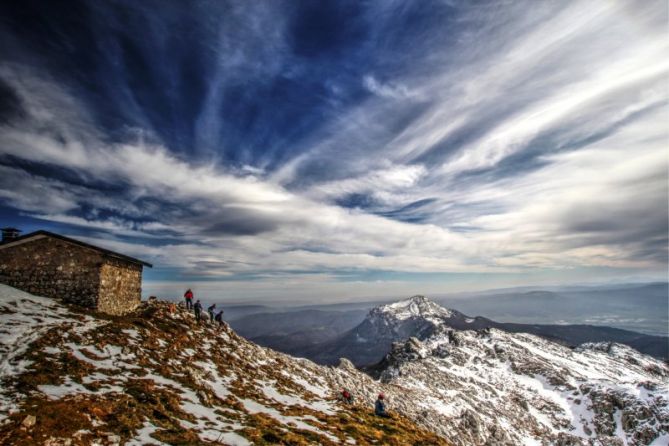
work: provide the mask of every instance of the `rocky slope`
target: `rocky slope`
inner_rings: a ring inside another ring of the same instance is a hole
[[[399,414],[393,400],[410,400],[409,393],[393,385],[380,384],[346,364],[343,368],[326,368],[257,346],[236,335],[227,325],[217,329],[205,323],[197,324],[191,314],[181,310],[171,314],[167,303],[144,304],[135,314],[120,318],[86,314],[75,308],[0,285],[0,445],[115,445],[210,444],[243,445],[253,444],[330,445],[337,444],[448,445],[447,441]],[[387,394],[394,419],[381,419],[371,414],[373,400],[380,390]],[[337,403],[335,395],[342,385],[349,385],[357,397],[357,405],[345,406]]]
[[[427,424],[440,425],[443,432],[458,432],[451,440],[458,445],[482,444],[511,445],[528,444],[593,445],[628,445],[669,444],[669,368],[666,364],[623,345],[611,343],[589,343],[573,349],[534,335],[510,333],[496,329],[456,330],[443,321],[437,321],[430,334],[421,341],[416,338],[393,344],[392,351],[378,364],[368,371],[382,381],[419,394],[427,417],[436,417]],[[386,306],[381,311],[387,327],[394,327],[415,313]],[[436,311],[432,306],[425,319],[433,319]]]

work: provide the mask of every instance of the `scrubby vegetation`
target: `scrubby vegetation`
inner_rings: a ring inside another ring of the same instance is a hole
[[[40,444],[56,445],[121,444],[132,441],[176,445],[217,444],[299,445],[369,444],[384,445],[447,445],[446,440],[423,429],[396,413],[390,420],[373,416],[371,400],[344,407],[336,402],[335,389],[318,377],[318,366],[261,348],[242,339],[226,326],[218,328],[198,322],[182,309],[171,315],[167,303],[144,304],[130,317],[113,317],[98,315],[93,319],[72,313],[71,318],[47,329],[16,359],[30,365],[2,384],[16,394],[15,407],[0,426],[0,443],[21,446]]]

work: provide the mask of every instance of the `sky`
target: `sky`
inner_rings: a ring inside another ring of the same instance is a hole
[[[179,296],[187,286],[212,299],[316,302],[450,292],[527,285],[667,280],[669,115],[667,107],[669,62],[668,12],[665,1],[323,1],[25,1],[0,4],[0,224],[24,230],[47,229],[146,260],[155,266],[145,270],[144,293]]]

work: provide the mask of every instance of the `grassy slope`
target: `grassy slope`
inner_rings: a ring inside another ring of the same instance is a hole
[[[281,393],[296,395],[308,402],[334,398],[321,396],[295,384],[290,375],[301,373],[302,365],[317,371],[316,366],[259,348],[239,337],[227,327],[218,332],[206,326],[198,326],[190,315],[180,312],[172,319],[164,303],[151,305],[145,304],[134,314],[120,319],[97,315],[98,321],[88,332],[78,327],[76,323],[67,323],[51,328],[29,346],[19,359],[30,361],[31,366],[2,385],[16,392],[18,410],[9,416],[0,427],[0,444],[24,445],[47,444],[87,445],[95,441],[103,444],[126,443],[147,425],[151,427],[150,438],[168,444],[227,444],[247,440],[253,444],[320,445],[340,444],[354,440],[357,444],[410,445],[447,445],[445,440],[420,428],[409,420],[396,414],[392,420],[374,417],[368,404],[344,407],[330,401],[336,411],[319,411],[308,405],[279,404],[263,393],[257,384],[271,382]],[[276,412],[279,416],[248,410],[243,400],[253,400]],[[20,425],[27,415],[36,415],[36,424],[28,429]],[[225,378],[225,390],[215,388]]]

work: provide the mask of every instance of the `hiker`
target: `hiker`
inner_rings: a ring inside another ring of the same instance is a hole
[[[220,329],[223,325],[223,319],[222,319],[224,311],[222,310],[220,310],[216,315],[214,318],[215,321],[218,322],[218,326]]]
[[[345,403],[349,404],[353,404],[353,397],[351,393],[345,388],[341,391],[340,395],[340,399]]]
[[[212,322],[213,324],[215,316],[214,311],[216,307],[216,304],[211,304],[213,305],[209,306],[207,310],[209,314],[210,318],[210,322]]]
[[[390,418],[390,415],[386,412],[384,400],[384,396],[381,392],[381,394],[379,394],[375,404],[375,415],[381,417]]]
[[[186,309],[188,310],[193,309],[193,305],[192,301],[194,296],[192,291],[190,288],[185,292],[184,296],[186,304]]]
[[[195,316],[197,321],[199,322],[201,320],[202,304],[201,305],[199,298],[194,305],[193,307]]]

